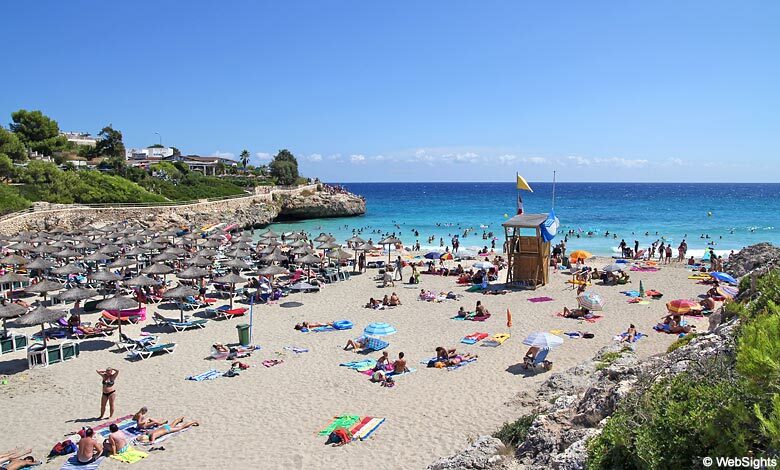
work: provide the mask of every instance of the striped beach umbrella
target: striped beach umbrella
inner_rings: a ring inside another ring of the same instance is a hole
[[[602,311],[605,303],[601,296],[595,292],[591,291],[588,291],[581,294],[577,297],[578,304],[582,307],[590,311]]]
[[[364,335],[372,337],[379,337],[391,335],[397,332],[396,328],[389,324],[384,322],[375,322],[368,325],[364,330]]]
[[[720,286],[715,290],[722,296],[729,299],[733,299],[738,293],[738,289],[733,287],[727,286]]]
[[[678,299],[670,301],[666,305],[667,309],[672,313],[677,314],[684,314],[688,313],[695,308],[698,307],[698,303],[692,300],[684,299]]]

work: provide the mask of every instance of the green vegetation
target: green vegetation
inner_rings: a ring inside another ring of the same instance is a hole
[[[306,181],[299,176],[297,160],[289,150],[280,150],[270,165],[256,167],[249,164],[251,153],[245,149],[240,154],[241,169],[218,162],[216,172],[222,177],[206,176],[198,172],[192,172],[182,162],[159,162],[147,170],[127,165],[122,133],[110,125],[104,127],[95,146],[78,146],[62,136],[57,122],[41,112],[22,109],[12,113],[9,129],[0,126],[0,182],[5,183],[0,194],[0,213],[4,214],[29,207],[34,200],[55,203],[142,203],[164,201],[180,201],[241,195],[254,186],[279,184],[291,185]],[[100,170],[77,170],[74,160],[87,161]],[[39,160],[27,161],[31,151],[53,158],[54,163]],[[174,147],[174,156],[181,156],[181,152]]]
[[[726,306],[727,314],[740,316],[742,323],[736,335],[737,351],[736,358],[723,355],[701,362],[686,373],[655,382],[639,383],[638,391],[625,398],[606,424],[601,434],[589,443],[588,467],[592,469],[613,468],[683,468],[698,467],[705,456],[767,456],[780,447],[780,306],[780,272],[774,270],[757,281],[759,295],[746,304],[731,303]],[[669,348],[673,350],[685,345],[679,340]]]
[[[686,345],[692,341],[696,337],[696,333],[690,333],[678,339],[669,346],[666,353],[670,353],[677,349]]]
[[[493,434],[493,437],[500,439],[506,446],[513,448],[517,446],[520,442],[524,441],[533,422],[536,417],[535,413],[534,414],[526,415],[511,423],[505,423],[500,430]]]

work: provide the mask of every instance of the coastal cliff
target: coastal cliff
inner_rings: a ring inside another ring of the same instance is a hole
[[[23,231],[38,231],[55,229],[74,230],[91,225],[133,220],[150,227],[199,227],[221,223],[238,225],[243,228],[259,227],[271,223],[280,217],[300,219],[326,217],[345,217],[363,214],[365,210],[365,200],[351,193],[320,190],[314,185],[302,188],[279,190],[236,198],[213,201],[202,201],[185,204],[146,206],[107,206],[103,207],[72,205],[38,204],[34,210],[0,220],[0,233],[10,235]]]

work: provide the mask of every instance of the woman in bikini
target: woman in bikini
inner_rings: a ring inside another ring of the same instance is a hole
[[[140,430],[152,428],[162,425],[167,423],[167,421],[163,421],[150,418],[147,415],[148,411],[147,407],[143,406],[133,417],[133,419],[136,423],[136,428]]]
[[[184,417],[181,417],[173,421],[172,425],[164,424],[157,428],[149,431],[138,437],[138,441],[140,442],[152,444],[158,439],[166,435],[181,431],[193,426],[199,426],[199,422],[195,421],[184,423]]]
[[[119,371],[113,368],[109,367],[104,370],[97,370],[97,373],[102,377],[102,390],[100,419],[108,419],[105,417],[106,405],[109,404],[110,413],[108,417],[109,418],[113,417],[115,406],[115,382],[118,375]]]

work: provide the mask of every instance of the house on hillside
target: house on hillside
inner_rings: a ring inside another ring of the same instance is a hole
[[[143,148],[131,148],[126,150],[126,161],[149,160],[159,160],[164,158],[174,156],[174,149],[169,147],[154,146]]]
[[[218,171],[217,170],[221,163],[225,167],[233,167],[237,168],[240,164],[235,160],[217,156],[180,155],[171,155],[173,156],[163,158],[163,160],[173,162],[177,161],[187,165],[190,171],[196,171],[206,175],[217,175]]]
[[[76,132],[60,132],[60,135],[66,137],[67,141],[82,146],[88,146],[92,147],[96,146],[97,142],[97,138],[93,137],[90,133]]]

